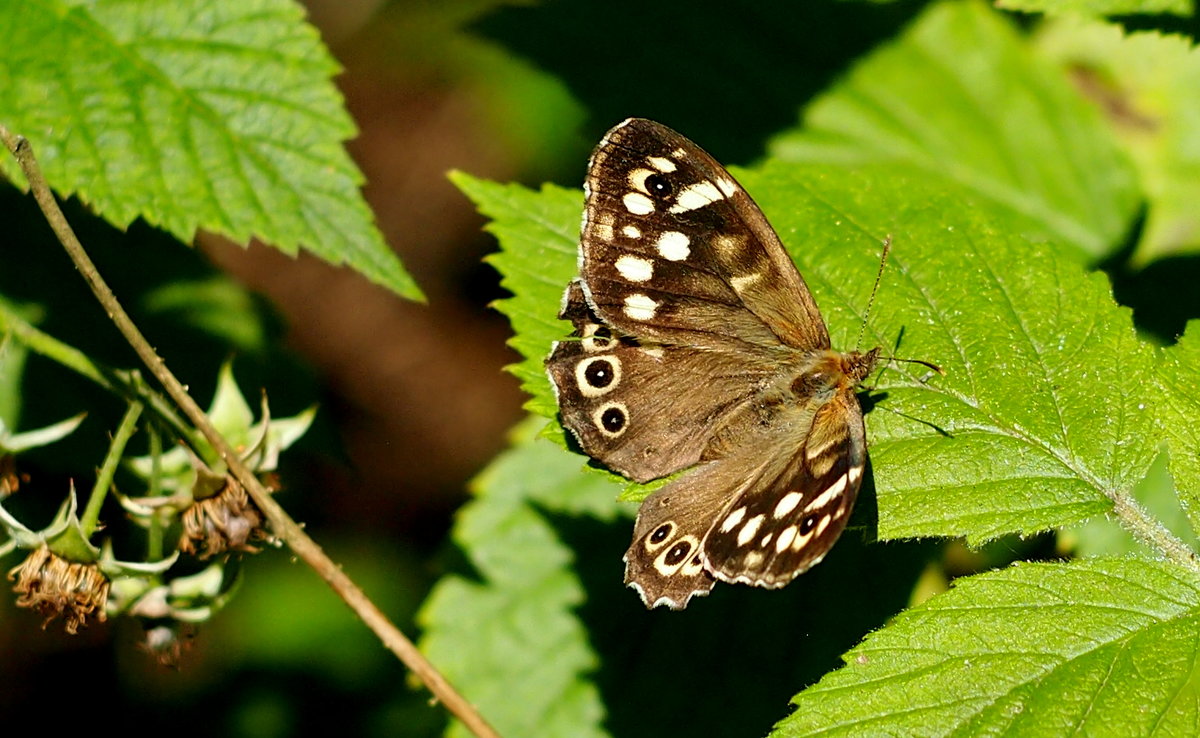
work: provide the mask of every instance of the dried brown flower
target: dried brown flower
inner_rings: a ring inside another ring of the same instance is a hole
[[[193,503],[183,514],[183,531],[179,544],[180,551],[206,559],[228,551],[258,552],[252,542],[265,540],[269,537],[263,526],[263,515],[253,504],[242,486],[233,477],[227,477],[225,486],[217,495]]]
[[[93,615],[102,622],[107,618],[105,611],[110,583],[96,564],[87,564],[69,561],[51,552],[47,546],[43,545],[30,553],[23,562],[9,572],[9,579],[17,581],[13,588],[19,595],[16,605],[33,609],[47,617],[43,627],[60,615],[65,621],[65,631],[74,635]]]

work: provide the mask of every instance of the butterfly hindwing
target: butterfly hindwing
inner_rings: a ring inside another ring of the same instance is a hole
[[[857,496],[865,466],[866,450],[861,410],[849,386],[817,411],[801,446],[786,445],[776,450],[779,455],[791,454],[788,464],[780,469],[770,469],[736,497],[715,520],[704,544],[704,554],[716,579],[774,588],[784,585],[822,560],[844,529]]]
[[[726,353],[703,352],[687,347],[667,347],[645,344],[616,333],[602,323],[585,301],[579,282],[573,282],[567,291],[560,317],[571,320],[576,327],[572,338],[557,343],[546,363],[560,405],[562,424],[570,430],[586,453],[627,477],[643,483],[672,473],[701,461],[716,438],[734,433],[739,418],[746,418],[744,406],[754,398],[751,388],[767,379],[775,368],[769,360],[752,361]],[[705,403],[685,402],[681,398],[694,397],[700,386],[704,387]],[[632,396],[626,382],[637,383]],[[714,416],[725,418],[722,423],[712,423]],[[692,429],[687,433],[677,433],[679,427]]]

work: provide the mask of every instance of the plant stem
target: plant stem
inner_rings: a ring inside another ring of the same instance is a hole
[[[1176,536],[1157,519],[1148,514],[1129,493],[1117,493],[1108,495],[1113,504],[1113,513],[1118,519],[1123,527],[1144,543],[1155,549],[1166,558],[1177,564],[1195,571],[1200,570],[1200,560],[1195,552],[1186,543]]]
[[[413,671],[439,700],[476,735],[482,738],[498,738],[498,734],[394,625],[363,592],[286,513],[250,471],[142,335],[98,272],[59,208],[34,156],[31,145],[25,137],[15,136],[0,124],[0,137],[19,162],[34,196],[51,227],[112,321],[182,412],[210,443],[270,522],[273,532],[322,577],[394,654]]]
[[[142,402],[132,401],[129,406],[113,438],[90,495],[84,512],[79,522],[85,539],[89,539],[96,528],[103,503],[110,488],[118,464],[123,455],[126,445],[136,429],[143,407]]]

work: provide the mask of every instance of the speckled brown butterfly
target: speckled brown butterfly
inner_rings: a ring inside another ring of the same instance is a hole
[[[714,158],[677,132],[647,119],[629,119],[609,131],[592,155],[586,180],[579,277],[568,286],[560,316],[574,324],[573,340],[558,341],[546,363],[558,400],[562,421],[589,456],[638,483],[690,469],[642,503],[626,558],[626,583],[637,590],[648,607],[684,608],[692,596],[708,594],[716,580],[773,588],[782,587],[823,558],[844,529],[862,480],[867,453],[863,417],[854,389],[875,367],[880,350],[834,352],[818,307],[774,230],[748,194]]]

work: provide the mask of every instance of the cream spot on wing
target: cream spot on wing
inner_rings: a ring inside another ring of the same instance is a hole
[[[624,313],[629,317],[636,320],[649,320],[654,318],[659,304],[654,300],[646,295],[639,293],[635,293],[626,297],[624,301]]]
[[[611,225],[600,223],[594,223],[592,229],[592,235],[599,240],[606,242],[611,242],[613,238],[613,229]]]
[[[710,181],[704,180],[684,188],[677,196],[674,204],[668,210],[672,213],[680,213],[695,210],[717,201],[724,199],[725,195]]]
[[[837,456],[833,454],[826,454],[809,459],[809,472],[815,478],[820,478],[826,475],[830,471],[837,460]]]
[[[792,551],[800,551],[812,536],[814,531],[810,530],[807,534],[797,534],[792,544]]]
[[[848,471],[847,475],[851,484],[857,483],[861,477],[863,472],[863,466],[854,466]]]
[[[823,530],[827,527],[831,521],[832,517],[831,515],[824,515],[818,522],[813,532],[814,536],[819,536]]]
[[[805,511],[808,511],[822,508],[834,498],[842,493],[845,489],[847,485],[847,475],[843,475],[806,506]]]
[[[649,194],[645,185],[645,181],[647,177],[654,173],[652,170],[640,168],[631,171],[627,178],[629,183],[635,188],[641,192]]]
[[[727,533],[740,524],[744,518],[746,513],[746,506],[741,506],[728,515],[720,527],[720,532]]]
[[[806,448],[805,453],[807,459],[812,460],[818,457],[841,439],[835,434],[828,434],[822,440],[823,442],[816,444],[811,444]]]
[[[677,159],[683,159],[686,155],[686,151],[681,147],[673,150],[670,154],[671,157]]]
[[[665,173],[669,173],[676,170],[676,164],[667,158],[651,156],[646,159],[649,164],[660,172]]]
[[[793,511],[798,505],[802,498],[802,493],[798,491],[792,491],[783,496],[777,504],[773,512],[774,519],[781,519]]]
[[[680,261],[686,259],[690,254],[690,239],[683,233],[676,231],[668,231],[661,234],[656,243],[656,247],[660,256],[670,261]]]
[[[761,274],[755,273],[744,276],[736,276],[730,278],[730,283],[735,292],[740,294],[751,284],[759,280]]]
[[[744,524],[737,537],[737,546],[743,546],[753,540],[765,517],[761,514],[751,518]]]
[[[631,239],[638,239],[642,236],[640,229],[632,225],[627,225],[622,228],[622,234]]]
[[[717,187],[725,197],[731,197],[737,190],[737,184],[726,178],[717,178],[716,183]]]
[[[780,534],[775,547],[777,553],[781,553],[790,547],[793,543],[798,532],[797,526],[793,525],[784,529]]]
[[[649,281],[653,275],[653,262],[643,258],[629,255],[623,255],[617,259],[614,266],[622,277],[630,281],[639,283]]]
[[[686,564],[681,568],[680,572],[683,576],[692,577],[699,575],[704,570],[704,565],[702,557],[697,554]]]
[[[639,192],[629,192],[624,195],[623,199],[623,203],[627,211],[635,215],[646,215],[654,211],[654,205],[652,200],[646,195]]]
[[[760,547],[764,548],[768,546],[773,536],[773,533],[769,533],[763,537],[760,541]]]
[[[661,359],[665,356],[664,351],[660,346],[645,347],[644,345],[640,350],[643,354],[651,357],[655,359]]]
[[[765,557],[761,551],[752,551],[746,554],[744,561],[747,568],[756,568],[761,564]],[[736,581],[743,581],[747,582],[752,581],[748,578],[739,577]]]

